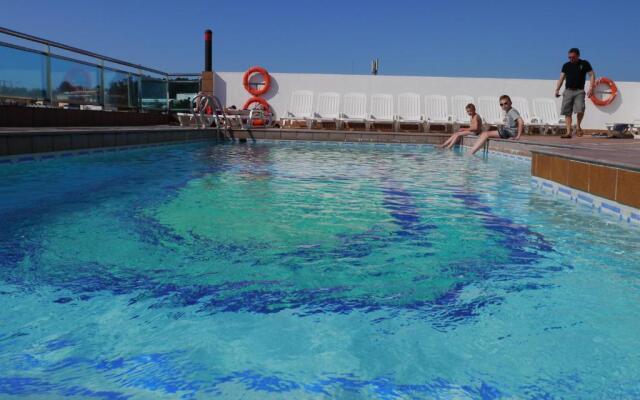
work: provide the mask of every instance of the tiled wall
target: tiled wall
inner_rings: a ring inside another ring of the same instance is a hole
[[[216,134],[213,130],[140,130],[136,131],[106,131],[102,132],[90,131],[66,132],[36,133],[0,133],[0,156],[12,156],[16,155],[49,152],[95,148],[140,145],[165,142],[170,142],[214,138]]]
[[[562,185],[617,202],[621,204],[640,209],[640,172],[633,171],[609,166],[600,165],[573,160],[556,156],[533,152],[532,163],[532,175],[558,183]]]
[[[486,141],[485,145],[488,150],[503,153],[511,154],[517,156],[531,157],[530,144],[519,141],[495,139]],[[479,138],[473,135],[463,136],[462,146],[472,147]]]
[[[439,144],[443,143],[449,136],[448,134],[434,134],[416,133],[398,132],[394,133],[388,132],[366,132],[344,131],[281,130],[255,130],[251,132],[241,131],[234,133],[235,139],[241,139],[245,138],[250,139],[291,140],[337,141],[348,142],[370,142],[393,143],[406,143]]]
[[[618,220],[638,225],[640,225],[640,210],[631,206],[627,206],[615,201],[587,193],[580,190],[563,185],[556,182],[538,177],[531,177],[532,186],[555,197],[564,199],[580,205],[597,211],[600,213],[608,215]]]

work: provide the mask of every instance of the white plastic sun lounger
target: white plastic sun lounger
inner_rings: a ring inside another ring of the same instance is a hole
[[[512,106],[519,112],[525,123],[525,132],[529,132],[531,128],[536,128],[541,129],[540,121],[537,117],[533,116],[530,110],[527,99],[520,97],[512,97]]]
[[[500,107],[498,97],[492,96],[478,96],[477,111],[481,117],[485,126],[491,125],[500,126],[503,122],[503,117],[504,113]]]
[[[413,93],[402,93],[397,96],[397,111],[396,130],[399,130],[402,124],[418,125],[418,131],[421,131],[423,126],[424,118],[421,112],[420,95]]]
[[[393,110],[393,96],[388,94],[374,94],[371,99],[371,111],[369,121],[372,124],[391,124],[395,129],[395,121],[396,121]]]
[[[473,96],[463,95],[456,95],[451,98],[451,104],[452,118],[454,131],[457,131],[461,125],[468,125],[470,119],[466,111],[466,105],[474,102]],[[480,114],[483,119],[485,117],[481,114]]]
[[[427,95],[425,98],[425,131],[429,133],[431,125],[444,125],[446,129],[452,122],[452,116],[449,114],[447,102],[447,97],[440,95]]]
[[[210,127],[214,124],[215,120],[215,116],[211,115],[202,114],[194,113],[176,113],[177,117],[181,126],[191,126],[193,125],[201,128]]]
[[[313,117],[313,122],[334,122],[337,130],[340,128],[340,94],[333,92],[319,93],[317,100]]]
[[[290,127],[294,121],[305,121],[308,128],[310,127],[312,120],[313,114],[312,114],[313,92],[305,90],[293,91],[290,100],[290,107],[281,118],[283,128],[288,120]]]
[[[343,96],[342,107],[342,111],[338,120],[348,128],[350,123],[357,123],[364,124],[366,129],[368,129],[367,114],[367,98],[365,94],[359,93],[348,93]]]
[[[565,127],[564,120],[559,117],[555,100],[550,98],[535,98],[533,101],[534,116],[538,119],[542,129],[546,133],[549,129],[555,134],[559,129]]]

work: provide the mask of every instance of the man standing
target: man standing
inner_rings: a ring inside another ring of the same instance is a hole
[[[584,116],[585,106],[585,93],[584,89],[587,73],[590,77],[590,87],[586,97],[591,97],[595,86],[595,74],[590,63],[588,61],[580,59],[580,52],[578,48],[571,48],[568,53],[569,62],[565,63],[562,68],[561,74],[556,86],[555,96],[560,98],[560,89],[563,83],[566,79],[565,89],[562,102],[561,114],[565,116],[566,132],[561,138],[572,138],[572,113],[577,113],[577,122],[576,133],[579,137],[583,135],[581,123]]]

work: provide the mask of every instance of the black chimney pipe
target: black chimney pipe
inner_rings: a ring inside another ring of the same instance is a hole
[[[205,71],[210,72],[212,71],[212,32],[210,29],[206,30],[204,35],[205,43]]]

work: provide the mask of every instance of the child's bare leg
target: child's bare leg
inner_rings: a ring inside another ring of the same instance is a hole
[[[461,135],[460,133],[456,133],[452,138],[451,142],[448,144],[447,149],[450,149],[458,143],[460,139]]]
[[[467,131],[461,131],[457,133],[456,134],[455,140],[448,146],[448,149],[450,149],[461,141],[462,137],[466,136],[471,134],[473,132]]]
[[[442,149],[446,147],[450,142],[452,138],[453,137],[449,137],[445,142],[437,146],[438,148]]]
[[[497,131],[488,131],[482,133],[470,151],[470,155],[472,155],[476,153],[484,144],[489,138],[496,138],[500,137],[499,132]]]
[[[451,135],[444,143],[437,147],[441,148],[444,148],[448,146],[453,140],[456,133],[455,133]]]

